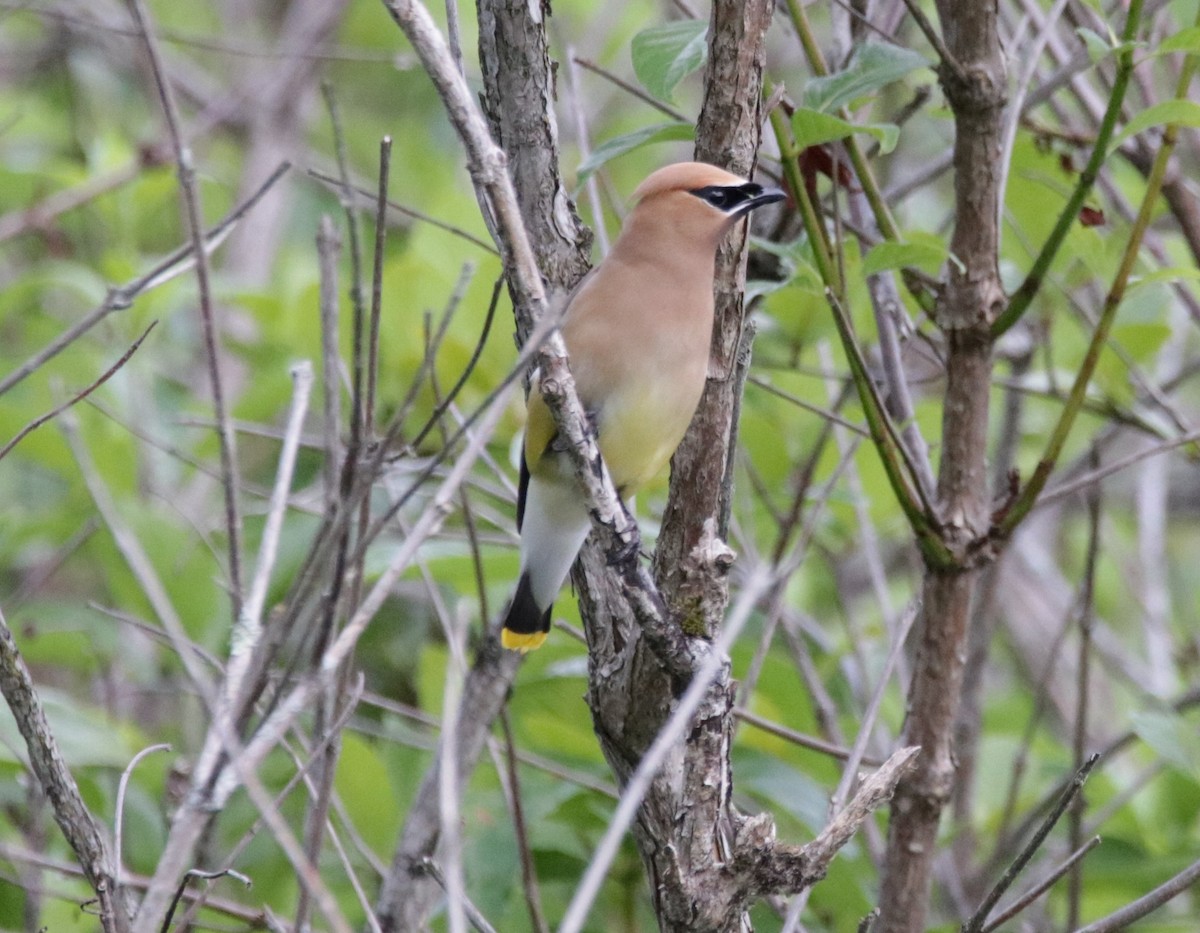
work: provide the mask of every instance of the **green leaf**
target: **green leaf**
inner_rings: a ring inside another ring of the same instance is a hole
[[[95,767],[124,768],[132,757],[138,741],[144,743],[145,739],[130,734],[130,730],[115,729],[112,720],[101,710],[93,708],[76,698],[52,688],[40,687],[39,692],[45,714],[62,755],[68,764],[76,768]],[[7,708],[0,718],[0,762],[27,761],[27,746]]]
[[[1116,39],[1111,35],[1107,38],[1092,30],[1081,26],[1075,31],[1085,44],[1091,63],[1095,65],[1116,51],[1118,47]]]
[[[694,137],[694,128],[691,124],[678,122],[670,122],[651,125],[608,140],[594,149],[590,155],[577,169],[577,184],[581,184],[593,173],[609,161],[643,146],[659,142],[689,140]]]
[[[1183,29],[1163,41],[1155,50],[1155,54],[1164,54],[1177,52],[1200,53],[1200,26],[1191,26]]]
[[[1189,280],[1193,281],[1200,280],[1200,269],[1192,267],[1172,266],[1158,269],[1144,275],[1131,277],[1128,287],[1128,292],[1156,283],[1175,283]]]
[[[1155,125],[1175,124],[1193,127],[1200,126],[1200,104],[1190,101],[1177,99],[1162,102],[1137,113],[1113,140],[1109,147],[1109,153],[1115,151],[1125,140]]]
[[[1179,714],[1153,711],[1143,711],[1132,716],[1133,729],[1144,742],[1168,763],[1193,776],[1200,776],[1200,739],[1194,727],[1187,725]]]
[[[664,101],[671,101],[673,92],[682,79],[703,65],[707,56],[707,21],[688,19],[650,28],[635,35],[630,46],[634,71],[642,85],[655,97]]]
[[[893,150],[898,140],[899,128],[893,124],[857,124],[829,114],[806,108],[797,108],[793,118],[793,127],[798,145],[806,147],[844,138],[858,132],[866,133],[879,140],[881,151],[885,154]]]
[[[808,108],[828,113],[841,108],[857,98],[868,95],[918,69],[930,66],[925,58],[917,53],[891,44],[868,42],[855,48],[845,69],[839,72],[810,80],[804,88],[803,103]]]
[[[1134,360],[1143,362],[1151,360],[1171,335],[1172,331],[1169,325],[1163,322],[1132,322],[1117,325],[1112,331],[1112,337],[1116,343],[1119,343]]]
[[[902,242],[892,241],[881,242],[872,248],[864,259],[863,274],[870,275],[887,270],[908,267],[916,267],[927,271],[939,269],[947,257],[947,246],[940,238],[930,234],[917,232],[909,235],[908,239]]]

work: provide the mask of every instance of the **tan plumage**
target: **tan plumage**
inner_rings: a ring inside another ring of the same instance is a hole
[[[784,198],[782,192],[757,185],[715,167],[699,163],[682,163],[662,168],[648,177],[632,196],[635,202],[609,255],[583,281],[568,303],[561,329],[579,396],[595,423],[600,448],[616,487],[624,495],[632,494],[662,469],[685,434],[705,385],[713,323],[713,281],[715,250],[729,228],[754,208]],[[591,525],[567,456],[553,448],[555,426],[539,391],[535,374],[529,398],[518,513],[521,536],[521,576],[502,631],[504,646],[524,651],[540,646],[548,630],[551,605]]]

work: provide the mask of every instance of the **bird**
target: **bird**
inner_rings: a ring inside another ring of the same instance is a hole
[[[632,206],[608,255],[581,281],[567,301],[560,326],[577,392],[596,432],[599,447],[618,493],[631,496],[662,469],[682,440],[700,400],[707,379],[714,317],[714,271],[716,250],[730,228],[757,208],[786,198],[783,191],[761,185],[703,162],[671,163],[650,174],[632,194]],[[549,631],[552,605],[592,525],[568,455],[557,445],[554,421],[540,391],[537,371],[531,376],[518,491],[517,524],[520,535],[520,576],[501,629],[502,646],[523,653],[540,647]]]

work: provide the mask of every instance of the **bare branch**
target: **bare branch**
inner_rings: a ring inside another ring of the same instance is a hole
[[[1072,781],[1055,806],[1047,815],[1039,827],[972,916],[963,924],[962,933],[980,933],[991,911],[1044,841],[1081,789],[1092,769],[1099,760],[1099,755],[1092,755],[1076,773]]]
[[[382,293],[384,250],[387,232],[386,216],[388,203],[387,198],[390,175],[392,140],[390,136],[385,136],[380,142],[380,162],[375,221],[375,233],[369,329],[367,334],[368,356],[366,367],[367,383],[364,416],[365,431],[369,442],[374,430],[376,397],[379,357],[379,344],[382,307]]]
[[[89,385],[47,413],[31,421],[8,442],[0,451],[0,461],[29,434],[89,395],[106,382],[132,357],[158,322],[154,320],[140,336],[111,367]]]
[[[1138,920],[1161,907],[1196,883],[1200,880],[1200,861],[1197,861],[1157,888],[1123,908],[1104,918],[1080,928],[1076,933],[1116,933],[1127,928]]]
[[[312,364],[305,360],[292,366],[293,395],[284,431],[282,447],[278,459],[276,481],[272,492],[253,580],[243,608],[242,615],[234,629],[231,652],[231,672],[238,655],[243,651],[251,651],[258,637],[271,574],[274,567],[302,432],[313,381]],[[238,680],[229,674],[226,682]],[[232,686],[235,692],[241,685],[235,682]]]
[[[234,618],[240,614],[242,601],[241,561],[242,557],[242,527],[237,495],[239,484],[235,437],[227,409],[219,356],[220,336],[212,301],[208,255],[204,248],[203,219],[191,150],[184,142],[179,113],[161,58],[144,0],[130,0],[130,7],[148,53],[175,157],[196,270],[200,313],[215,416],[217,422],[225,503],[230,593]]]
[[[123,771],[118,786],[114,817],[114,865],[118,874],[118,882],[122,881],[123,869],[122,849],[123,833],[124,806],[128,782],[136,766],[148,755],[160,751],[171,751],[171,745],[163,743],[150,746],[137,753]]]
[[[112,288],[103,302],[27,361],[0,380],[0,396],[6,392],[61,352],[111,313],[129,308],[139,295],[186,271],[195,260],[195,247],[189,243],[170,254],[145,273],[119,287]],[[239,220],[262,199],[290,168],[290,163],[281,163],[255,192],[206,233],[203,242],[204,251],[209,255],[223,243]]]
[[[591,905],[626,833],[663,762],[688,730],[694,727],[693,717],[706,699],[714,681],[729,665],[727,652],[748,619],[757,601],[770,588],[772,577],[760,569],[744,586],[712,649],[697,669],[685,693],[623,787],[619,804],[570,903],[557,933],[578,933],[588,918]]]
[[[898,750],[873,774],[864,781],[848,805],[830,821],[813,842],[801,847],[792,847],[775,844],[767,840],[739,840],[738,870],[748,877],[751,893],[758,895],[801,892],[824,877],[832,860],[858,830],[872,812],[891,797],[898,782],[920,754],[920,748],[911,747]]]
[[[982,928],[981,933],[992,933],[1004,923],[1017,916],[1033,902],[1052,887],[1061,877],[1074,868],[1102,839],[1098,836],[1094,836],[1058,866],[1042,881],[1016,900],[1004,910],[998,913]]]
[[[338,348],[338,259],[341,243],[332,220],[328,215],[322,215],[316,240],[319,272],[319,304],[323,409],[322,431],[324,456],[322,462],[326,507],[331,509],[338,494],[337,473],[341,457],[340,356]]]
[[[493,255],[499,254],[494,246],[458,227],[422,212],[388,199],[387,204],[388,210],[401,214],[434,226],[468,242]],[[345,188],[337,178],[321,171],[311,168],[307,170],[309,176],[344,193]],[[353,186],[352,191],[362,199],[373,199],[378,195],[360,186]]]
[[[127,930],[132,905],[127,902],[118,885],[118,870],[98,825],[85,805],[50,728],[30,675],[2,612],[0,612],[0,689],[26,743],[31,770],[50,802],[57,823],[76,854],[84,874],[99,899],[101,923],[106,933],[122,933]]]

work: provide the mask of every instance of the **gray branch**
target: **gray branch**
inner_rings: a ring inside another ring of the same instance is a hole
[[[31,769],[51,805],[55,819],[76,855],[85,877],[97,896],[101,924],[106,933],[125,933],[133,908],[117,885],[117,868],[100,828],[83,801],[75,781],[58,748],[27,668],[5,619],[0,612],[0,688],[26,743]]]

